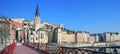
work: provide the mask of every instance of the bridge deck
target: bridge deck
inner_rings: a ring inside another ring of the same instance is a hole
[[[39,53],[35,51],[30,48],[23,45],[17,45],[13,54],[39,54]]]

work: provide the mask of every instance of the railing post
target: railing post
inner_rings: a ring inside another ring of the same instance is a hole
[[[64,47],[62,47],[62,54],[64,54]]]
[[[8,54],[11,54],[12,53],[11,46],[11,44],[8,48]]]
[[[46,54],[48,54],[48,45],[46,43]]]
[[[5,50],[3,50],[0,54],[13,54],[13,52],[15,49],[16,43],[12,43],[12,44],[8,46]]]
[[[36,43],[34,43],[34,49],[36,47]]]
[[[75,49],[75,54],[79,54],[77,52],[77,49]]]
[[[6,51],[2,51],[1,54],[6,54]]]
[[[40,46],[40,44],[38,42],[37,47],[38,51],[40,47],[39,44]]]

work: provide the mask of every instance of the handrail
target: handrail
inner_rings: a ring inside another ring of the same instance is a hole
[[[10,45],[1,50],[0,54],[13,54],[14,50],[16,46],[16,43],[15,42]]]
[[[81,49],[81,48],[75,48],[75,47],[66,47],[66,46],[59,46],[59,45],[50,45],[50,44],[45,44],[42,46],[42,44],[40,45],[40,43],[30,43],[31,42],[23,43],[23,45],[29,46],[30,47],[34,48],[34,49],[40,50],[40,51],[44,51],[45,52],[45,54],[50,54],[51,52],[50,51],[53,50],[53,48],[54,48],[54,52],[52,52],[56,54],[56,53],[62,53],[62,54],[65,54],[65,53],[67,49],[69,50],[70,49],[71,50],[71,49],[75,51],[76,54],[78,50],[80,52],[84,54],[85,52],[91,52],[91,53],[111,54],[111,53],[99,52],[99,51],[92,51],[93,50]],[[50,47],[55,46],[54,47],[50,49]],[[75,50],[77,50],[76,52]],[[84,51],[84,52],[81,51]],[[43,47],[45,47],[43,48]],[[43,50],[42,50],[43,49]]]

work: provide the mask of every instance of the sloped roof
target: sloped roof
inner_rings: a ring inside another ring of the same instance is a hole
[[[32,31],[35,31],[35,28],[28,28]]]
[[[39,11],[38,4],[36,7],[35,17],[39,17],[40,16]]]

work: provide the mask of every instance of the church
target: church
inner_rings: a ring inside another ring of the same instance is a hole
[[[32,21],[24,21],[25,37],[24,38],[25,40],[24,41],[26,42],[39,43],[45,44],[49,42],[52,42],[52,37],[50,36],[53,36],[53,32],[56,27],[59,27],[56,25],[45,22],[41,22],[40,20],[41,20],[40,16],[39,9],[38,5],[36,5],[36,9],[35,13],[34,22]]]
[[[42,44],[48,43],[48,37],[47,30],[43,29],[45,25],[46,24],[41,23],[40,20],[39,8],[37,4],[36,8],[34,20],[34,22],[32,26],[27,28],[28,32],[29,33],[27,33],[29,37],[28,36],[28,41],[34,43],[44,43]]]

